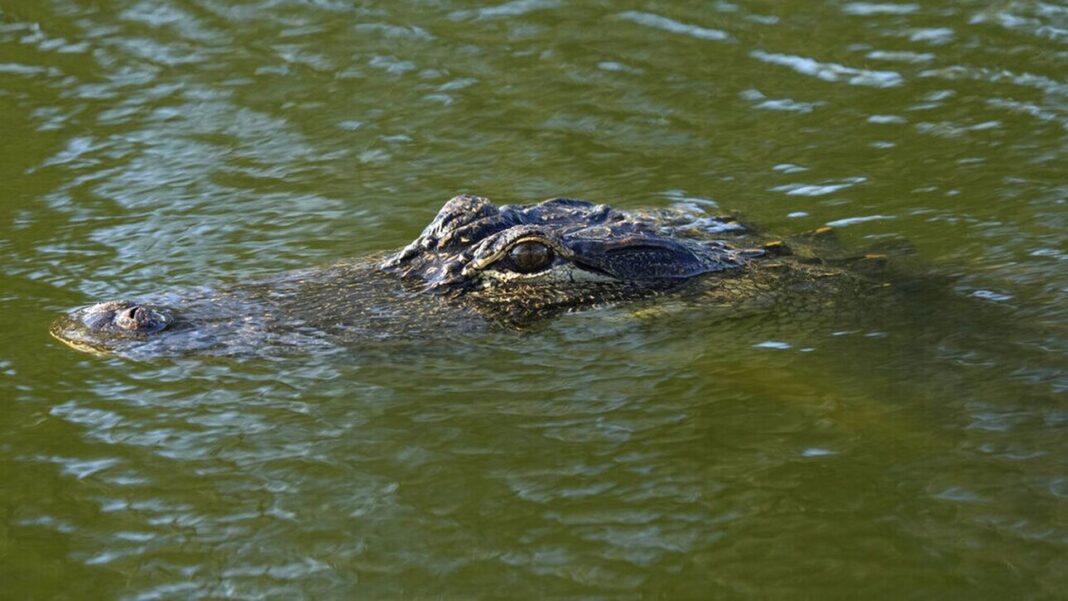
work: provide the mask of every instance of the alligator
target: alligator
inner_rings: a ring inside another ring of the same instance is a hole
[[[396,337],[418,338],[496,326],[521,329],[565,312],[671,294],[730,307],[766,307],[801,294],[819,303],[845,292],[851,294],[879,285],[878,281],[814,254],[811,243],[766,239],[731,216],[695,216],[692,211],[669,209],[624,211],[582,200],[555,198],[531,205],[497,205],[480,196],[462,195],[450,199],[414,242],[396,252],[290,273],[256,282],[170,292],[136,300],[112,300],[73,310],[53,323],[51,334],[75,349],[137,357],[197,353],[226,354],[259,354],[321,348],[343,348]]]

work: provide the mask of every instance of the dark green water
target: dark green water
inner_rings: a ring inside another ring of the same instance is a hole
[[[152,1],[0,1],[0,599],[662,598],[1057,599],[1068,589],[1068,7],[1056,2],[569,2],[552,0],[395,2],[170,0]],[[539,330],[271,360],[192,358],[137,362],[75,353],[48,336],[49,322],[73,305],[185,286],[233,282],[400,246],[414,237],[447,198],[461,191],[519,203],[565,194],[630,207],[717,203],[781,233],[836,224],[845,243],[859,248],[905,236],[926,273],[898,308],[841,323],[767,315],[734,320],[698,312],[633,316],[621,308],[569,315]]]

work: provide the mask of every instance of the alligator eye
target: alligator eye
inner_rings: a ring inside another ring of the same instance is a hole
[[[549,247],[539,242],[522,242],[517,244],[509,251],[509,255],[513,269],[520,273],[533,273],[546,269],[553,261],[553,252]]]

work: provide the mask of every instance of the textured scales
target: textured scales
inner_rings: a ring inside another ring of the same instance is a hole
[[[432,287],[472,285],[474,275],[505,247],[525,238],[544,239],[562,257],[621,280],[668,280],[688,278],[705,273],[741,267],[745,261],[723,245],[701,244],[657,235],[651,224],[609,207],[580,200],[558,198],[531,205],[497,207],[484,197],[462,195],[449,200],[431,223],[416,240],[384,262],[381,268],[409,277],[420,278]]]

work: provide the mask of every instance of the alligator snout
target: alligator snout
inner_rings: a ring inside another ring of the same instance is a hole
[[[170,322],[169,318],[161,312],[144,305],[125,300],[120,300],[100,303],[84,309],[81,319],[85,326],[96,331],[126,332],[133,333],[149,333],[163,330]]]

